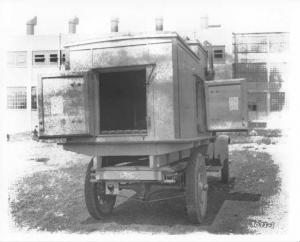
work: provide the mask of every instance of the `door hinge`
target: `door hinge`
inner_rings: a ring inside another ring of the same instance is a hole
[[[148,76],[146,81],[146,85],[152,84],[151,83],[155,77],[156,75],[156,73],[154,72],[156,65],[153,65],[151,70]]]

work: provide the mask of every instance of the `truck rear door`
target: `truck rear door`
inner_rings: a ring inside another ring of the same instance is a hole
[[[84,136],[91,135],[93,127],[91,117],[91,113],[93,105],[90,100],[89,95],[91,87],[88,81],[89,78],[87,74],[82,72],[76,73],[61,73],[57,75],[45,76],[41,77],[39,83],[39,95],[38,99],[39,119],[39,138],[45,138],[58,137],[60,138],[74,136]]]
[[[247,99],[246,84],[244,79],[230,79],[228,80],[223,80],[207,81],[205,89],[206,97],[207,120],[208,130],[213,131],[238,131],[247,130],[248,126],[247,105]]]

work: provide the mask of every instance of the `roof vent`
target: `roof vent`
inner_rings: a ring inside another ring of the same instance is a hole
[[[76,25],[80,24],[79,23],[79,18],[75,16],[76,17],[71,18],[68,23],[69,23],[69,34],[75,34],[76,32]]]
[[[28,21],[27,20],[26,27],[27,25],[26,31],[27,35],[34,35],[34,27],[37,23],[37,16],[35,16],[35,17],[31,19]]]
[[[158,31],[163,31],[163,18],[161,17],[157,17],[155,20],[155,30]]]
[[[118,32],[118,30],[119,18],[112,18],[111,21],[111,32]]]

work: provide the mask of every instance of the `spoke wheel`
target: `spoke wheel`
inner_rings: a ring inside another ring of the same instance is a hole
[[[106,195],[105,192],[105,183],[103,182],[90,182],[93,163],[92,159],[88,166],[85,178],[85,187],[84,185],[85,198],[86,206],[91,216],[96,219],[100,219],[111,214],[116,201],[116,196],[114,195]]]
[[[202,222],[206,214],[207,204],[207,191],[208,187],[207,182],[207,178],[204,157],[199,153],[192,155],[192,156],[186,169],[186,203],[188,216],[192,223],[199,224]]]

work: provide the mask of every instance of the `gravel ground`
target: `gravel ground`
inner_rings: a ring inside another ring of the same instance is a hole
[[[32,230],[56,232],[61,231],[76,233],[88,233],[98,231],[108,232],[125,231],[177,234],[181,234],[202,231],[213,233],[232,233],[237,234],[256,233],[276,233],[285,231],[287,211],[287,197],[282,185],[281,172],[281,162],[273,159],[271,155],[280,149],[278,138],[257,136],[243,139],[239,136],[230,147],[230,167],[231,177],[229,185],[223,185],[215,174],[209,174],[208,208],[206,218],[201,226],[194,226],[190,224],[185,211],[185,199],[177,199],[159,202],[148,205],[123,197],[119,197],[112,216],[101,221],[96,221],[89,216],[84,203],[83,188],[84,177],[87,164],[90,158],[85,156],[63,151],[61,147],[53,143],[36,142],[29,139],[14,140],[6,144],[6,150],[10,155],[7,163],[16,165],[10,167],[9,203],[11,220],[10,229],[14,231]],[[274,228],[265,228],[261,226],[253,226],[253,222],[259,221],[273,223]],[[123,190],[122,195],[129,197],[134,197],[134,191]]]

